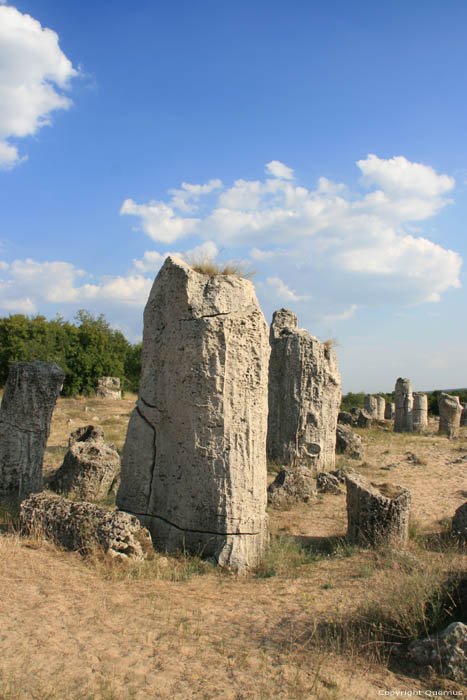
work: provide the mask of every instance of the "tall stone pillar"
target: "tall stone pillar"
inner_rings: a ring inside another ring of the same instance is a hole
[[[385,409],[386,403],[385,398],[380,396],[376,396],[377,406],[377,420],[382,421],[384,421],[385,417]]]
[[[44,452],[50,431],[50,426],[53,410],[65,377],[64,373],[55,363],[39,362],[11,362],[9,373],[0,410],[0,500],[11,502],[18,502],[33,493],[42,491],[43,487],[42,465]]]
[[[281,309],[274,312],[270,332],[271,356],[269,371],[269,409],[267,451],[269,459],[315,472],[333,469],[335,462],[336,428],[341,396],[341,381],[334,351],[326,343],[322,343],[305,330],[297,328],[297,317],[289,310]]]
[[[391,402],[386,402],[385,408],[385,412],[384,416],[386,420],[393,420],[395,416],[395,403]]]
[[[233,275],[207,275],[197,272],[179,258],[167,257],[154,283],[145,309],[142,354],[142,371],[138,402],[130,420],[122,460],[121,482],[117,497],[117,507],[136,515],[151,534],[155,545],[170,551],[180,548],[214,558],[219,564],[241,569],[258,564],[267,541],[266,489],[267,485],[266,448],[269,343],[267,324],[259,307],[252,282]]]
[[[364,395],[364,409],[372,419],[378,419],[378,406],[377,397],[372,395]]]
[[[395,387],[395,413],[394,432],[413,432],[413,418],[412,414],[413,406],[413,401],[412,386],[409,379],[398,378]]]
[[[438,396],[439,416],[439,434],[446,434],[448,438],[456,438],[459,434],[460,421],[462,412],[462,408],[459,397],[450,395],[443,392]]]
[[[419,392],[413,393],[413,432],[423,432],[428,427],[428,398],[426,394]]]

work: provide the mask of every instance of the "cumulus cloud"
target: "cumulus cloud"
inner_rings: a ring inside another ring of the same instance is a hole
[[[307,300],[312,297],[306,296],[299,296],[291,289],[278,277],[270,277],[266,279],[267,285],[273,290],[277,299],[285,301],[290,301],[297,302]]]
[[[191,249],[186,250],[182,253],[174,251],[168,251],[161,253],[155,250],[145,251],[142,259],[133,259],[133,264],[136,271],[143,273],[148,272],[155,273],[159,270],[167,256],[172,255],[177,255],[187,260],[206,260],[204,259],[214,260],[218,254],[218,249],[216,245],[213,241],[207,241],[202,244]]]
[[[267,173],[275,177],[282,178],[288,180],[293,179],[294,175],[293,170],[284,164],[276,160],[274,160],[266,164],[265,169]]]
[[[354,315],[358,308],[357,304],[352,304],[350,307],[341,313],[336,314],[332,315],[325,315],[322,320],[326,323],[330,323],[338,321],[342,321],[351,319]]]
[[[209,193],[222,187],[222,181],[218,179],[213,179],[203,185],[196,184],[182,183],[181,189],[171,189],[167,192],[172,195],[171,206],[185,212],[192,212],[197,210],[200,197]]]
[[[71,100],[62,92],[69,88],[70,81],[77,73],[70,61],[60,49],[58,35],[50,29],[42,27],[40,23],[29,15],[20,13],[16,8],[1,3],[0,10],[0,167],[4,169],[12,168],[25,158],[19,156],[16,146],[8,141],[13,138],[21,138],[36,133],[39,128],[51,123],[51,114],[56,110],[70,108]]]
[[[175,215],[173,208],[162,202],[152,201],[147,205],[135,203],[132,199],[128,199],[123,202],[120,212],[121,215],[130,215],[140,217],[143,231],[153,240],[165,243],[170,243],[194,231],[201,219],[193,218],[186,218]]]

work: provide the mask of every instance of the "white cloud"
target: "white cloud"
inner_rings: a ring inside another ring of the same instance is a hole
[[[145,251],[142,259],[133,259],[134,269],[141,273],[147,272],[156,273],[160,268],[166,258],[170,255],[177,255],[187,260],[210,259],[215,259],[218,254],[218,249],[215,243],[211,241],[206,242],[191,249],[187,250],[182,253],[174,251],[168,251],[162,254],[154,250]]]
[[[68,89],[70,80],[78,74],[69,60],[61,50],[58,43],[58,35],[50,29],[42,27],[40,23],[29,15],[20,13],[16,8],[2,4],[0,8],[0,167],[4,169],[12,168],[23,160],[18,154],[17,147],[8,142],[12,138],[19,138],[34,134],[41,127],[51,123],[51,113],[58,109],[69,109],[71,101],[62,91]]]
[[[143,231],[153,240],[166,243],[170,243],[194,231],[201,219],[191,218],[184,218],[175,215],[173,208],[161,202],[152,201],[147,205],[139,205],[131,199],[128,199],[123,202],[120,212],[121,215],[133,215],[141,218]]]
[[[306,296],[299,296],[291,289],[278,277],[270,277],[266,279],[267,285],[273,289],[275,293],[276,298],[280,300],[298,302],[310,299],[312,297]]]
[[[206,195],[217,189],[222,188],[222,181],[218,179],[213,179],[203,185],[184,183],[183,182],[180,189],[171,189],[168,191],[172,196],[170,204],[173,207],[185,212],[190,213],[197,210],[199,198],[203,195]]]
[[[337,321],[348,320],[352,318],[358,308],[358,304],[353,304],[343,312],[338,314],[323,316],[323,323],[331,323]]]
[[[398,156],[387,160],[379,158],[375,155],[369,154],[366,160],[357,161],[357,165],[363,173],[362,180],[365,184],[375,184],[380,187],[386,192],[399,195],[412,195],[426,197],[432,197],[442,195],[453,189],[455,182],[453,178],[446,175],[438,175],[431,166],[427,166],[423,164],[410,162],[404,156]]]
[[[265,169],[267,173],[275,177],[282,178],[288,180],[293,179],[294,175],[294,171],[290,168],[281,162],[276,160],[274,160],[266,164]]]

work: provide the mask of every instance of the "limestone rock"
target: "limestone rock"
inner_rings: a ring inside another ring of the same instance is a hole
[[[377,484],[371,482],[360,474],[353,473],[346,476],[347,494],[348,538],[362,546],[403,546],[407,543],[410,502],[410,492],[402,486],[385,483]]]
[[[369,428],[373,425],[373,420],[371,416],[363,409],[359,409],[356,413],[356,424],[360,427],[365,428]]]
[[[395,416],[395,403],[391,402],[386,402],[384,416],[385,420],[393,420]]]
[[[443,392],[438,396],[439,416],[439,434],[446,434],[449,439],[458,437],[459,433],[460,421],[462,412],[462,408],[459,397],[450,395]]]
[[[363,459],[364,453],[364,449],[361,437],[352,431],[338,424],[336,432],[336,454],[345,454],[354,459],[360,460]]]
[[[428,427],[428,399],[427,395],[420,392],[413,393],[413,418],[412,423],[414,432],[423,432]]]
[[[269,409],[267,451],[269,459],[287,464],[310,469],[315,475],[318,470],[332,468],[335,462],[335,435],[341,395],[341,382],[335,354],[329,345],[321,342],[306,331],[297,329],[297,317],[291,311],[281,309],[274,313],[270,331],[271,355],[269,370]]]
[[[386,402],[385,398],[380,396],[376,396],[377,408],[377,420],[382,421],[386,420],[385,419],[385,410]]]
[[[269,349],[267,324],[257,302],[253,284],[234,275],[207,275],[197,272],[176,256],[167,258],[154,283],[145,309],[141,378],[138,402],[130,420],[122,458],[121,484],[117,496],[119,508],[135,514],[150,531],[156,546],[171,550],[184,547],[237,569],[255,565],[260,561],[267,539],[266,492],[267,482],[266,459],[267,391]]]
[[[353,425],[354,423],[354,418],[351,412],[339,412],[338,417],[338,424],[345,425]]]
[[[101,377],[98,381],[98,385],[96,391],[96,395],[98,398],[105,399],[118,400],[122,399],[120,378],[116,377]]]
[[[378,408],[377,397],[370,395],[364,395],[364,409],[372,419],[377,419],[378,415]]]
[[[337,475],[337,472],[322,472],[317,475],[316,480],[317,488],[320,493],[330,493],[335,495],[339,495],[343,492],[341,487],[342,479],[341,481]]]
[[[467,542],[467,501],[457,509],[453,517],[452,524],[452,531],[454,534]]]
[[[54,363],[38,362],[13,362],[10,366],[8,378],[0,410],[0,500],[11,501],[19,501],[32,493],[41,491],[43,487],[43,479],[42,470],[43,456],[50,430],[51,416],[65,376],[61,369]]]
[[[288,469],[281,469],[274,481],[268,486],[268,504],[275,507],[287,507],[299,502],[303,502],[307,503],[316,493],[314,487],[314,480],[308,469],[290,468]]]
[[[467,681],[467,626],[461,622],[453,622],[438,635],[430,636],[424,639],[416,640],[409,645],[408,650],[409,656],[418,664],[426,667],[430,666],[446,677],[458,682]]]
[[[395,413],[394,432],[413,432],[413,398],[412,385],[409,379],[398,378],[395,387]]]
[[[460,422],[460,426],[464,427],[467,426],[467,403],[463,403],[462,406],[462,410]]]
[[[28,535],[39,534],[70,550],[76,550],[86,554],[97,545],[113,556],[124,559],[128,558],[143,559],[153,549],[149,532],[141,527],[136,517],[119,511],[110,511],[85,501],[70,501],[59,497],[42,493],[31,496],[22,502],[20,513],[20,524],[21,532]]]
[[[114,446],[104,442],[104,434],[101,428],[90,425],[79,428],[70,435],[69,446],[62,465],[49,482],[48,486],[54,491],[72,498],[77,498],[91,502],[98,502],[103,500],[115,489],[115,485],[120,473],[120,457]]]

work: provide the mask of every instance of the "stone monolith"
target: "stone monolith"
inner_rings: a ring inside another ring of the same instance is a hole
[[[413,416],[412,412],[413,408],[413,398],[411,381],[408,379],[398,378],[395,387],[395,409],[394,432],[413,432]]]
[[[385,410],[386,402],[385,398],[380,396],[376,396],[377,406],[377,420],[382,421],[386,420],[385,419]]]
[[[439,434],[446,434],[449,439],[458,437],[462,410],[462,406],[459,397],[442,392],[438,397],[439,417]]]
[[[386,402],[384,416],[385,420],[393,420],[395,416],[395,403],[391,402]]]
[[[334,352],[328,343],[322,343],[305,330],[297,328],[297,317],[289,310],[281,309],[274,313],[270,330],[271,355],[269,371],[269,411],[267,449],[269,459],[287,465],[294,465],[309,469],[315,474],[319,471],[332,469],[335,463],[336,428],[341,396],[341,381]]]
[[[39,362],[11,362],[9,373],[0,410],[0,500],[15,502],[43,489],[42,465],[44,452],[49,434],[53,410],[65,376],[63,372],[55,363]]]
[[[463,403],[462,406],[462,411],[461,415],[460,424],[463,427],[467,426],[467,403]]]
[[[413,432],[423,432],[428,427],[428,398],[426,394],[419,392],[413,393],[413,412],[412,416]]]
[[[121,385],[120,378],[116,377],[111,377],[108,376],[99,378],[96,393],[96,397],[104,399],[119,400],[122,398]]]
[[[378,406],[377,397],[372,395],[364,395],[364,409],[372,419],[378,419]]]
[[[267,392],[269,349],[267,324],[259,307],[252,282],[234,275],[208,275],[196,271],[176,256],[169,256],[154,282],[145,310],[140,389],[137,405],[131,417],[122,458],[121,484],[117,496],[117,507],[136,515],[151,533],[155,545],[171,551],[179,547],[215,559],[219,564],[241,569],[258,564],[267,541],[266,491],[267,483],[266,460]]]

